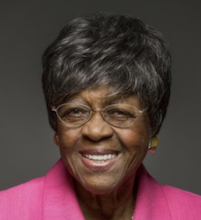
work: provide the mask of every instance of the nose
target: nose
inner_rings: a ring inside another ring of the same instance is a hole
[[[85,137],[94,141],[99,141],[102,139],[110,138],[113,134],[113,130],[111,126],[105,121],[104,120],[101,115],[100,112],[95,112],[89,121],[83,126],[82,131],[82,135]]]

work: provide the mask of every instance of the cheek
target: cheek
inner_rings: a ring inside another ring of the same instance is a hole
[[[59,142],[59,147],[62,154],[64,153],[69,155],[71,153],[74,151],[76,151],[76,146],[77,142],[79,139],[80,133],[78,129],[71,129],[63,128],[62,126],[58,126],[58,130]]]
[[[142,127],[144,126],[140,127],[139,127],[131,129],[124,130],[120,131],[118,135],[120,140],[125,148],[130,152],[137,151],[147,151],[148,146],[150,138],[150,133],[148,127]]]
[[[119,131],[118,137],[122,144],[123,149],[125,157],[125,166],[128,171],[128,173],[131,172],[131,175],[137,169],[145,157],[148,150],[148,146],[150,138],[150,131],[148,122],[147,121],[139,124],[130,129],[122,129],[122,131]]]
[[[148,149],[149,138],[149,134],[148,129],[142,129],[138,128],[132,129],[126,129],[118,130],[116,133],[122,150],[122,154],[120,166],[118,167],[118,171],[114,171],[119,174],[117,175],[123,176],[127,176],[128,178],[133,176],[145,157]]]
[[[78,145],[77,143],[79,139],[79,133],[77,130],[67,129],[65,128],[61,129],[62,128],[58,129],[59,141],[59,146],[61,157],[67,169],[73,176],[77,173],[79,172],[77,168],[78,167],[80,167],[80,163],[78,159],[80,155],[79,156],[78,149]]]

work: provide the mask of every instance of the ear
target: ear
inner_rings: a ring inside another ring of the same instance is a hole
[[[54,139],[53,137],[54,142],[58,147],[59,144],[59,138],[57,134],[55,132]]]

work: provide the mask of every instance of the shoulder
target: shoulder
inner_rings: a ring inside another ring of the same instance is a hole
[[[37,178],[13,187],[2,191],[0,191],[0,200],[5,197],[10,198],[8,197],[13,195],[18,196],[16,195],[20,194],[20,196],[25,195],[27,195],[33,192],[35,192],[41,189],[42,189],[43,183],[43,181],[44,177],[40,177],[38,178]]]
[[[201,207],[201,196],[187,191],[176,188],[171,186],[165,185],[161,185],[161,187],[165,196],[168,200],[168,201],[172,203],[179,202],[178,204],[181,204],[181,206],[194,206],[199,205],[200,209]]]
[[[184,207],[189,207],[193,206],[195,207],[199,206],[200,209],[201,207],[201,196],[175,187],[167,185],[163,185],[157,182],[146,170],[143,166],[140,169],[142,180],[141,184],[143,183],[147,189],[150,189],[150,187],[153,189],[155,194],[159,192],[161,193],[159,195],[167,200],[170,204],[171,205],[169,206],[174,205],[175,208],[175,203],[179,208],[179,206]]]
[[[175,219],[201,219],[201,196],[187,191],[183,190],[170,186],[165,185],[161,185],[161,188],[168,203],[171,213],[175,213],[172,215],[175,215]]]
[[[149,215],[150,213],[154,214],[154,219],[164,219],[187,220],[201,220],[201,196],[197,195],[193,193],[170,186],[160,184],[151,176],[149,174],[143,166],[141,166],[139,172],[139,187],[137,200],[141,204],[147,204],[139,207],[144,212],[145,207],[150,207],[147,212]]]
[[[31,209],[35,209],[37,206],[37,210],[39,211],[42,204],[42,197],[41,197],[43,189],[44,177],[39,177],[41,178],[37,178],[30,181],[0,192],[0,210],[1,214],[0,216],[0,220],[11,219],[30,219],[25,217],[27,216],[27,217],[34,211]],[[38,218],[37,213],[34,214],[36,219]]]

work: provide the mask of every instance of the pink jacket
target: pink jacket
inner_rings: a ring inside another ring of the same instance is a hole
[[[74,190],[71,177],[67,172],[61,160],[44,176],[4,191],[0,192],[0,220],[85,220],[79,206]],[[201,197],[197,195],[168,186],[164,186],[160,185],[148,174],[142,165],[139,170],[139,183],[134,216],[133,220],[201,220]]]

